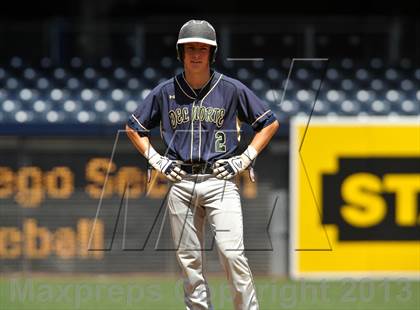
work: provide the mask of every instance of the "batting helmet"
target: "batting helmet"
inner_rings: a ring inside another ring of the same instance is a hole
[[[210,58],[212,64],[215,60],[217,48],[216,33],[214,27],[208,22],[204,20],[190,20],[181,27],[176,45],[177,55],[178,60],[181,61],[183,60],[183,49],[181,45],[186,43],[195,42],[204,43],[212,46]]]

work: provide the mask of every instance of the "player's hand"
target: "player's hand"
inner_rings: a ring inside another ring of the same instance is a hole
[[[166,176],[170,181],[174,182],[178,182],[182,180],[182,179],[186,174],[186,172],[177,166],[175,162],[166,157],[157,153],[150,157],[150,158],[148,162],[152,167]]]
[[[239,156],[235,156],[228,159],[217,160],[214,164],[213,174],[216,178],[226,180],[230,179],[239,174],[243,171],[248,168],[257,155],[257,151],[251,146],[249,146],[246,151]]]

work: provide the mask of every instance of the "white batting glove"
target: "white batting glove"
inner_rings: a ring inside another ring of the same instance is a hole
[[[214,175],[219,179],[227,180],[232,178],[240,173],[249,167],[249,166],[258,154],[254,147],[253,148],[250,144],[247,149],[239,156],[235,156],[228,159],[224,159],[218,160],[214,163],[213,175]]]
[[[159,154],[150,145],[148,156],[146,156],[150,165],[155,169],[165,175],[169,180],[173,182],[177,182],[181,181],[186,174],[186,172],[181,169],[176,165],[174,161],[166,157]]]

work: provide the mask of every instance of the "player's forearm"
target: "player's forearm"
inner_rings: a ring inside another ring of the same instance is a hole
[[[257,152],[260,153],[267,145],[271,139],[277,131],[279,127],[279,124],[277,120],[265,127],[260,131],[256,133],[250,145],[254,147]]]
[[[126,131],[127,135],[133,144],[136,148],[144,157],[149,158],[148,154],[149,154],[151,146],[150,142],[148,137],[142,137],[134,130],[128,126],[126,124]]]

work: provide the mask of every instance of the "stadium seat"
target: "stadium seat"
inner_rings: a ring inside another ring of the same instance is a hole
[[[32,123],[71,123],[122,124],[137,107],[139,102],[144,99],[157,84],[182,71],[182,65],[173,58],[165,56],[155,63],[149,63],[145,66],[140,58],[134,57],[124,62],[116,61],[111,56],[104,56],[95,64],[90,63],[77,56],[70,58],[66,63],[56,64],[48,57],[44,57],[38,61],[30,61],[16,56],[3,63],[0,67],[0,118],[1,122]],[[326,63],[321,61],[307,62],[295,62],[292,69],[290,57],[276,61],[269,60],[259,61],[225,61],[218,70],[240,80],[266,102],[282,121],[287,121],[295,115],[374,115],[419,115],[420,92],[416,86],[420,80],[420,70],[415,67],[412,60],[404,58],[396,65],[388,66],[383,59],[377,57],[365,62],[347,58],[331,61],[326,69]],[[260,38],[254,36],[253,45],[267,44]]]

